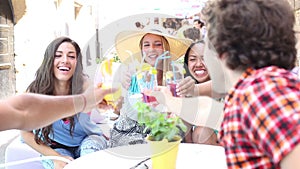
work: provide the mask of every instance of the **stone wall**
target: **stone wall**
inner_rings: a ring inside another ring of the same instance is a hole
[[[0,10],[0,92],[0,99],[2,99],[12,95],[15,94],[15,76],[14,57],[14,52],[13,35],[14,29],[12,12],[10,6],[8,2],[8,0],[3,0],[1,1]]]
[[[297,43],[296,47],[298,52],[297,53],[298,62],[297,63],[299,67],[300,63],[299,65],[300,59],[300,0],[294,0],[294,7],[293,5],[295,16],[296,21],[295,23],[296,37],[298,42]]]
[[[296,21],[295,19],[295,26],[296,36],[298,43],[296,44],[297,52],[298,50],[297,55],[297,60],[298,60],[296,64],[299,66],[300,64],[299,65],[300,59],[300,0],[287,0],[290,4],[292,7],[294,11]]]

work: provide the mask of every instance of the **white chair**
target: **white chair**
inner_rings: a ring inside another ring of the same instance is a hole
[[[5,153],[5,163],[15,162],[17,161],[29,159],[36,158],[40,157],[40,153],[39,153],[26,144],[27,143],[22,142],[20,136],[19,136],[10,143],[7,147]],[[44,169],[41,162],[39,161],[34,161],[30,162],[27,162],[22,164],[18,164],[10,166],[7,166],[6,169]]]

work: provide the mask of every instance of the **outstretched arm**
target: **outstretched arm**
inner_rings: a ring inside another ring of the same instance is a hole
[[[212,89],[212,82],[211,80],[197,84],[195,84],[195,81],[189,76],[180,81],[180,82],[176,88],[177,94],[183,97],[190,96],[207,96],[215,98],[220,98],[225,97],[226,93],[218,93]]]
[[[55,120],[71,116],[79,112],[88,112],[103,100],[104,95],[111,93],[116,91],[116,89],[105,89],[90,87],[86,92],[80,95],[66,96],[49,96],[45,95],[28,93],[15,96],[13,96],[5,100],[0,101],[0,117],[1,121],[0,126],[0,131],[9,129],[13,129],[30,130],[48,125],[55,121]]]
[[[175,113],[188,123],[199,126],[204,126],[219,130],[224,117],[223,110],[224,104],[206,96],[203,96],[188,98],[173,97],[170,92],[168,88],[164,87],[159,87],[157,91],[153,92],[152,95],[156,97],[157,101],[162,104],[167,106],[168,111]]]

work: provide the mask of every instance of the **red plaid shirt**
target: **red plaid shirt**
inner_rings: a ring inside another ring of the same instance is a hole
[[[236,85],[229,93],[225,101],[224,113],[225,113],[220,133],[220,140],[225,149],[228,168],[267,169],[280,169],[280,162],[288,153],[292,151],[295,146],[300,143],[300,82],[295,75],[286,70],[272,66],[256,70],[250,68],[244,73]]]

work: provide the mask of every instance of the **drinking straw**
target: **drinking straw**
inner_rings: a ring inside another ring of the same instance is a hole
[[[132,75],[131,80],[131,84],[129,90],[129,92],[134,93],[132,94],[139,93],[140,93],[137,82],[136,75]],[[130,56],[132,63],[136,62],[135,61],[134,56],[133,58],[133,54],[130,50],[126,50],[126,51]],[[136,71],[134,68],[134,73],[136,73]]]
[[[140,66],[142,66],[145,59],[146,53],[144,52],[142,52],[142,56],[143,56],[141,61]]]
[[[159,60],[170,58],[170,56],[164,56],[169,53],[169,51],[165,51],[162,55],[158,56],[158,58],[156,59],[154,68],[156,69],[157,65]]]
[[[170,52],[169,51],[165,51],[162,55],[158,56],[155,62],[154,70],[155,69],[157,68],[158,61],[164,59],[170,58],[170,56],[164,56],[166,55]],[[145,87],[151,89],[149,88],[154,88],[154,74],[150,73],[152,74],[150,82],[143,82],[142,86],[143,85]],[[145,59],[146,54],[144,52],[143,55],[139,69],[141,70],[139,71],[142,71],[142,67],[144,66],[142,66]],[[141,80],[144,81],[145,81],[145,79]],[[141,91],[137,90],[135,91],[139,91],[139,92]],[[152,71],[151,68],[150,71]],[[134,90],[133,88],[132,90]]]
[[[157,67],[158,61],[164,59],[170,58],[170,56],[166,56],[169,52],[170,51],[165,51],[162,55],[158,56],[155,62],[155,64],[154,68],[156,69]],[[152,75],[151,77],[151,81],[153,84],[154,75]]]
[[[126,50],[126,52],[130,55],[131,61],[131,63],[134,65],[132,66],[134,69],[134,74],[136,71],[136,65],[135,60],[137,60],[133,57],[133,53],[129,50]],[[127,66],[130,67],[130,64]]]
[[[140,93],[140,91],[137,83],[137,79],[135,75],[134,74],[131,78],[131,84],[129,90],[129,92],[134,93],[132,94]]]
[[[129,54],[132,61],[133,64],[134,62],[133,53],[129,50],[127,50],[125,51]]]
[[[172,69],[173,73],[174,77],[173,75],[174,81],[175,83],[176,81],[175,69],[175,65],[174,61],[171,61]]]

